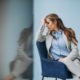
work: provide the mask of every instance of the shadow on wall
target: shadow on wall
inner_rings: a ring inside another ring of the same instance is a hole
[[[23,77],[21,78],[31,80],[33,79],[33,49],[32,46],[33,48],[32,43],[33,38],[32,40],[33,34],[32,36],[33,30],[33,25],[32,25],[28,28],[24,28],[21,33],[18,41],[17,55],[14,60],[10,63],[10,73],[14,75],[13,76],[17,77],[17,78],[19,77]],[[16,73],[17,75],[13,74]],[[18,77],[17,76],[18,75]]]

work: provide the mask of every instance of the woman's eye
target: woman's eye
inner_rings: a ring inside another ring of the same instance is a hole
[[[49,24],[49,22],[46,23]]]

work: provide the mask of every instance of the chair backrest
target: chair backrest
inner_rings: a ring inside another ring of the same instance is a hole
[[[47,58],[47,51],[45,41],[41,42],[37,41],[36,43],[40,57],[43,58]]]

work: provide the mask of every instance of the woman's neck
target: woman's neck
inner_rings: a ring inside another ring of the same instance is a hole
[[[57,27],[53,30],[56,32],[60,31],[59,30],[59,28]]]

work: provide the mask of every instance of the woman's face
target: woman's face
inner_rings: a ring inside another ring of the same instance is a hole
[[[47,17],[46,21],[47,29],[48,27],[49,31],[56,30],[54,29],[58,26],[56,26],[57,24],[56,23],[57,21],[56,20],[53,22],[49,19]]]

